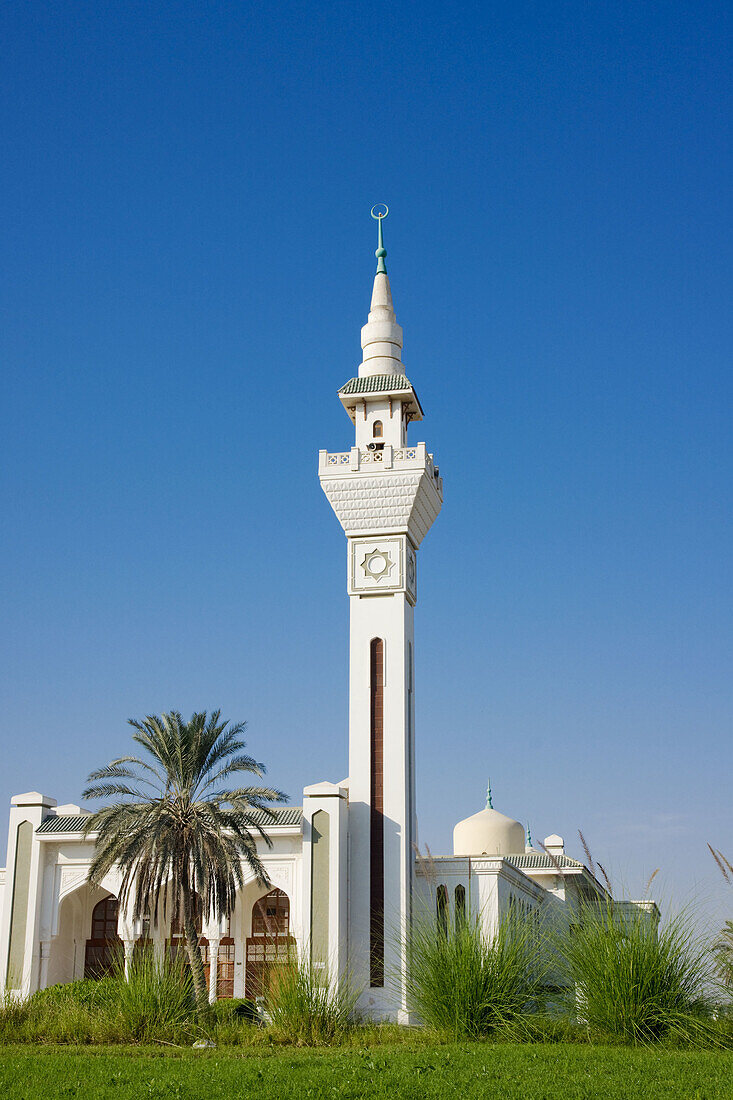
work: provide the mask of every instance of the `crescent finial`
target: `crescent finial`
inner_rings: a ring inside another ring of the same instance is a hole
[[[385,203],[375,204],[371,209],[371,217],[378,222],[378,246],[375,255],[378,261],[377,270],[377,274],[382,273],[386,274],[386,269],[385,260],[387,253],[384,247],[382,224],[383,220],[389,213],[389,208]]]

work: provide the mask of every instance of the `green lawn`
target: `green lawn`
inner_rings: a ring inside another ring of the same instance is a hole
[[[291,1097],[404,1098],[427,1100],[434,1097],[493,1098],[504,1100],[668,1100],[733,1100],[733,1053],[649,1050],[564,1044],[458,1044],[416,1047],[384,1047],[367,1050],[274,1048],[270,1050],[233,1048],[200,1051],[154,1048],[0,1047],[0,1096],[20,1100],[77,1096],[97,1100],[104,1098],[189,1097],[199,1100],[228,1097],[280,1100]]]

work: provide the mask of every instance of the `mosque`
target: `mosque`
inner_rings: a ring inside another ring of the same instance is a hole
[[[355,432],[349,451],[320,451],[318,464],[321,486],[346,535],[350,634],[349,709],[349,777],[338,782],[322,781],[304,787],[302,805],[277,809],[275,824],[265,824],[273,846],[257,843],[270,882],[265,889],[250,876],[228,920],[203,920],[201,931],[211,997],[258,997],[270,971],[293,951],[309,952],[314,965],[340,973],[346,966],[361,994],[361,1011],[376,1019],[410,1020],[405,984],[406,961],[399,933],[409,927],[416,906],[428,906],[442,923],[467,910],[480,914],[488,933],[513,909],[572,921],[584,902],[610,896],[584,863],[567,856],[561,836],[549,836],[536,851],[520,823],[488,806],[454,826],[452,854],[421,859],[416,848],[414,614],[418,591],[418,550],[443,506],[443,480],[426,443],[407,441],[425,415],[402,361],[403,334],[395,314],[385,260],[383,222],[387,207],[372,208],[378,229],[377,265],[368,319],[361,331],[362,363],[337,393]],[[129,961],[139,940],[151,939],[157,952],[175,951],[182,941],[181,927],[135,922],[118,903],[120,877],[112,871],[98,887],[86,881],[95,841],[81,831],[86,810],[31,791],[11,798],[6,868],[0,870],[0,988],[22,996],[52,984],[104,974],[120,950]],[[656,904],[646,901],[613,904],[644,909],[656,920]]]

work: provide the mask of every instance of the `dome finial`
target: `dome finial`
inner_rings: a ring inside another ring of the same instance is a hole
[[[486,809],[493,809],[492,795],[490,777],[489,778],[487,787],[486,804]]]
[[[387,253],[383,241],[383,236],[382,221],[389,214],[389,209],[386,204],[380,203],[373,206],[371,210],[371,215],[378,223],[378,246],[375,255],[378,261],[377,268],[377,274],[382,273],[387,274],[386,269],[385,260]]]

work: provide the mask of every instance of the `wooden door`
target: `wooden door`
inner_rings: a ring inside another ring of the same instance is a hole
[[[91,937],[86,940],[84,978],[98,979],[113,972],[116,963],[121,962],[122,944],[117,932],[118,906],[117,898],[109,896],[96,904],[92,912]]]

